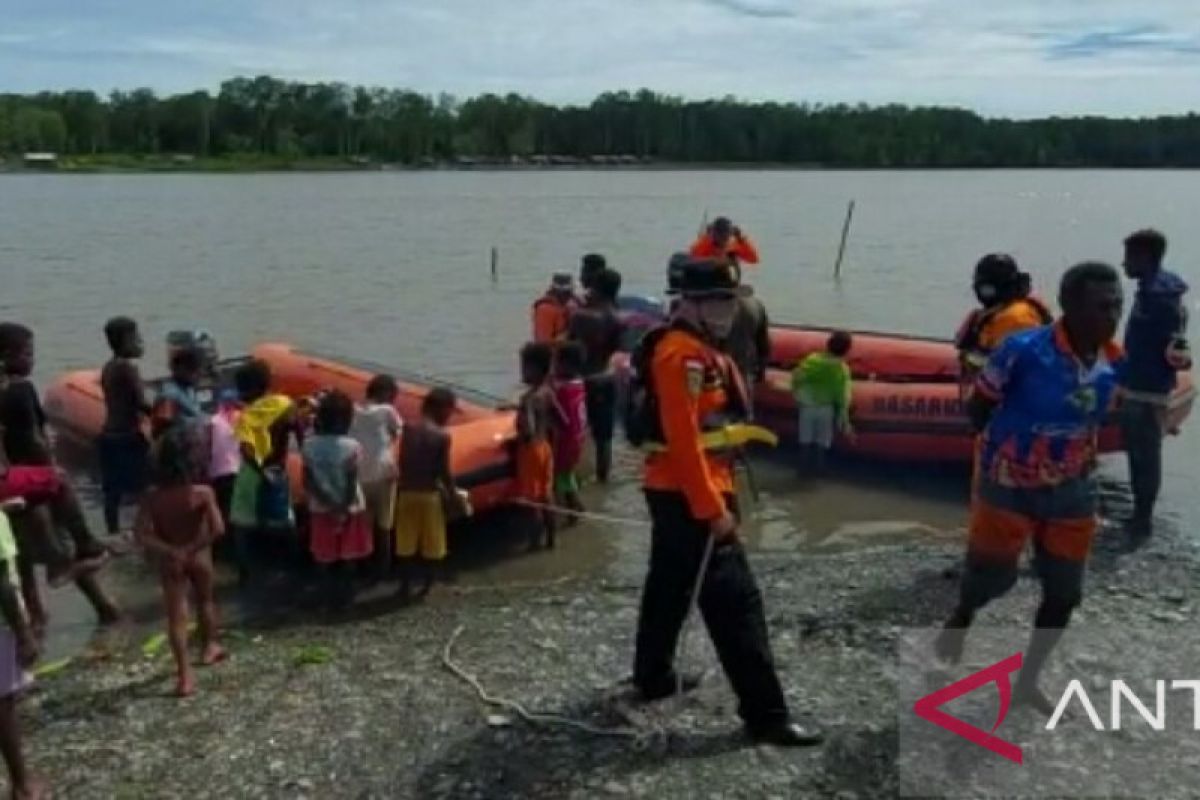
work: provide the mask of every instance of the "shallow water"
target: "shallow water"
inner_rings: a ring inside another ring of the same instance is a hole
[[[1014,252],[1048,298],[1062,269],[1084,257],[1119,261],[1121,237],[1134,227],[1155,224],[1171,237],[1170,263],[1189,278],[1200,255],[1200,233],[1191,219],[1200,203],[1200,184],[1190,172],[1077,171],[807,172],[577,172],[540,173],[398,173],[320,175],[0,176],[0,318],[20,320],[37,330],[40,381],[66,369],[97,366],[106,356],[100,329],[106,317],[123,312],[141,320],[149,347],[147,372],[162,369],[162,339],[171,328],[202,326],[214,331],[224,354],[234,354],[261,340],[279,340],[432,373],[503,395],[512,390],[516,349],[527,334],[527,308],[554,270],[575,270],[581,252],[604,251],[634,292],[658,292],[667,255],[687,244],[703,216],[727,212],[757,239],[765,264],[750,276],[776,319],[948,337],[969,306],[970,266],[985,251]],[[752,545],[763,549],[842,548],[959,532],[966,518],[962,477],[854,464],[837,466],[828,480],[799,482],[783,456],[755,467],[761,498],[746,535]],[[475,531],[459,546],[457,581],[464,585],[545,580],[610,564],[618,580],[636,580],[644,564],[645,510],[634,483],[588,492],[589,507],[627,522],[588,523],[562,535],[558,550],[524,555],[522,536],[492,527]],[[1200,518],[1200,499],[1191,488],[1200,457],[1194,425],[1169,445],[1162,519],[1184,536]],[[58,648],[77,646],[89,629],[86,610],[72,591],[56,592]],[[148,621],[156,615],[156,588],[124,565],[109,576],[124,601]],[[840,284],[830,274],[846,204],[853,197],[857,208]],[[1120,461],[1108,465],[1107,509],[1118,512],[1125,500]],[[489,249],[498,247],[500,281],[489,280]],[[93,490],[85,463],[80,464],[83,489]]]

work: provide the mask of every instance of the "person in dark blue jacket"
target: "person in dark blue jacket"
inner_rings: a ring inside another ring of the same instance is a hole
[[[1187,313],[1183,298],[1189,286],[1177,275],[1162,268],[1168,240],[1157,230],[1146,229],[1134,232],[1124,240],[1125,255],[1123,264],[1127,277],[1138,281],[1138,286],[1125,335],[1126,362],[1121,379],[1122,392],[1121,427],[1128,455],[1134,508],[1129,531],[1135,535],[1144,536],[1151,534],[1154,506],[1160,490],[1162,467],[1162,446],[1165,430],[1165,413],[1180,370],[1191,366],[1185,337]]]

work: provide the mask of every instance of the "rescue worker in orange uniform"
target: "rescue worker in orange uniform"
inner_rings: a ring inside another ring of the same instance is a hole
[[[717,217],[690,247],[690,255],[697,259],[711,259],[732,258],[748,264],[759,264],[759,253],[749,237],[727,217]]]
[[[551,284],[544,295],[534,302],[531,311],[533,341],[539,343],[551,343],[565,336],[568,328],[569,317],[575,301],[573,278],[569,273],[554,273]]]
[[[1051,324],[1053,315],[1043,302],[1031,295],[1031,280],[1029,275],[1020,271],[1016,261],[1008,254],[996,253],[985,256],[976,264],[972,286],[981,307],[971,312],[961,326],[956,336],[964,382],[973,382],[991,355],[1007,337],[1016,332]]]
[[[739,539],[732,455],[705,445],[746,409],[745,391],[736,366],[712,344],[727,337],[738,306],[738,275],[724,262],[672,259],[672,280],[680,296],[668,326],[647,335],[653,338],[642,363],[648,364],[646,419],[648,429],[644,489],[653,525],[649,568],[643,588],[636,641],[634,683],[647,702],[668,697],[679,688],[694,688],[697,681],[678,678],[673,666],[674,652],[711,536],[713,547],[698,596],[698,605],[708,632],[739,701],[738,712],[753,740],[785,746],[818,745],[822,735],[792,722],[771,653],[762,597]]]

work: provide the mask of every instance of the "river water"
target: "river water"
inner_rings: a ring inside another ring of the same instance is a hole
[[[731,215],[758,242],[764,265],[750,276],[775,319],[948,337],[972,302],[968,277],[978,256],[997,249],[1013,253],[1050,299],[1062,270],[1082,258],[1119,262],[1124,234],[1152,224],[1170,236],[1169,262],[1189,280],[1200,257],[1200,183],[1191,172],[1081,171],[806,172],[800,171],[591,171],[221,175],[0,176],[0,318],[23,321],[38,333],[38,378],[44,381],[62,370],[99,365],[107,355],[100,328],[108,316],[124,313],[140,320],[149,346],[147,372],[162,369],[162,337],[173,327],[208,327],[225,353],[234,354],[262,340],[279,340],[440,375],[501,394],[512,390],[517,348],[528,334],[528,306],[556,270],[576,271],[581,253],[600,251],[624,274],[627,291],[658,293],[668,255],[688,244],[704,216]],[[751,539],[757,547],[854,546],[859,542],[960,530],[966,517],[962,479],[854,465],[839,468],[828,481],[800,485],[778,458],[757,468],[763,497]],[[639,566],[640,550],[599,522],[566,535],[557,553],[519,559],[489,550],[466,561],[474,581],[535,579],[614,558],[632,580]],[[1162,520],[1179,536],[1200,520],[1200,500],[1194,491],[1200,440],[1194,426],[1169,444]],[[642,513],[634,484],[589,496],[590,506],[622,517]],[[840,283],[831,274],[846,205],[858,201]],[[1124,469],[1119,459],[1106,464],[1111,508],[1120,507]],[[83,620],[73,593],[66,592],[64,619]],[[499,281],[489,278],[489,250],[499,249]]]

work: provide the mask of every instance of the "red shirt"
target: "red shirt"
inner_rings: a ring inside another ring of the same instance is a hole
[[[747,236],[735,237],[733,236],[727,241],[723,252],[708,233],[704,233],[692,245],[690,249],[690,255],[695,258],[705,259],[723,256],[734,256],[738,261],[750,264],[757,264],[759,260],[759,255],[755,246]]]

